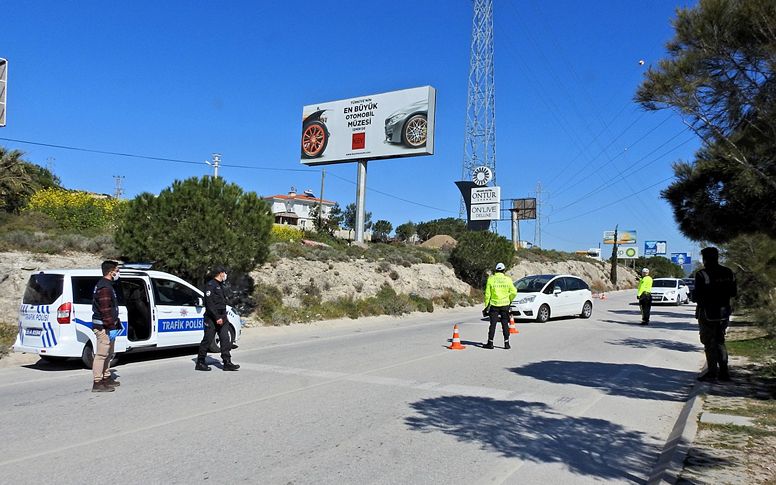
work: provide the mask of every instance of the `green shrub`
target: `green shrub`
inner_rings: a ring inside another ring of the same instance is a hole
[[[503,237],[488,231],[480,231],[476,232],[468,232],[461,235],[457,245],[451,253],[450,260],[457,276],[464,281],[475,287],[483,287],[488,273],[494,270],[496,264],[500,262],[505,264],[508,269],[512,266],[514,258],[514,250],[511,242]]]
[[[268,322],[273,320],[275,312],[283,307],[283,303],[281,291],[275,286],[259,283],[254,286],[253,297],[255,305],[255,312],[263,321]]]
[[[116,233],[117,245],[128,259],[136,261],[157,261],[158,268],[178,275],[198,285],[204,284],[205,278],[214,265],[222,265],[234,271],[249,271],[266,260],[269,249],[270,229],[273,219],[268,204],[252,192],[246,192],[235,184],[226,183],[223,178],[206,176],[201,178],[194,177],[183,181],[176,181],[157,196],[144,192],[128,203],[126,213]]]
[[[4,323],[0,323],[0,357],[8,353],[16,338],[18,331],[18,326]]]

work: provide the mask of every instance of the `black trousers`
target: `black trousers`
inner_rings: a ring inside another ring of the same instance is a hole
[[[652,303],[651,297],[651,293],[643,293],[639,298],[639,304],[641,312],[642,318],[642,322],[648,323],[650,319],[650,314]]]
[[[500,320],[502,327],[503,334],[505,342],[509,340],[509,321],[510,317],[509,310],[509,305],[500,307],[490,306],[489,313],[490,322],[488,336],[488,342],[493,342],[497,323]]]
[[[220,343],[221,358],[225,362],[231,361],[231,356],[230,351],[232,343],[230,334],[228,328],[229,324],[227,320],[220,326],[210,319],[205,316],[204,323],[204,335],[199,347],[197,361],[204,362],[209,348],[215,337],[218,332]]]
[[[729,323],[728,319],[720,321],[709,321],[702,317],[699,320],[700,339],[704,347],[707,363],[708,371],[711,376],[728,375],[728,355],[725,343],[725,333]]]

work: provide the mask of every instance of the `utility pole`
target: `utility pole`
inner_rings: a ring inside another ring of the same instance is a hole
[[[325,170],[326,169],[322,169],[321,174],[321,186],[319,203],[318,214],[318,224],[319,228],[322,227],[322,218],[323,206],[322,206],[324,190]]]
[[[221,154],[217,153],[213,153],[212,156],[212,162],[207,160],[206,159],[205,163],[213,167],[214,171],[214,177],[217,178],[218,176],[218,169],[220,165],[221,158]]]
[[[536,186],[536,217],[535,228],[534,243],[537,247],[542,248],[541,220],[541,211],[542,203],[541,198],[542,186],[540,180]]]
[[[121,175],[115,175],[113,176],[115,184],[114,197],[115,198],[120,200],[124,192],[122,185],[122,183],[125,178],[125,176]]]

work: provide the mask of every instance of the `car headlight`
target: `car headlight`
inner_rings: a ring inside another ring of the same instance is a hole
[[[517,304],[525,304],[533,302],[536,298],[535,294],[531,296],[524,297],[516,301]]]
[[[406,113],[399,113],[390,117],[386,122],[387,126],[393,124],[397,122],[401,119],[406,116]]]

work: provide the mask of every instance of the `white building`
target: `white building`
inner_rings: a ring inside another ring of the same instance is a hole
[[[293,185],[287,195],[277,195],[262,197],[271,204],[271,210],[275,218],[275,223],[296,226],[301,229],[308,230],[315,230],[313,221],[310,217],[310,213],[319,203],[322,207],[322,218],[328,218],[331,209],[336,203],[325,199],[316,198],[311,190],[306,190],[301,194],[297,194]]]

